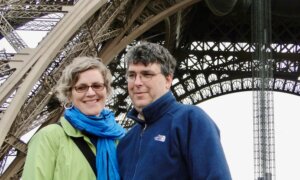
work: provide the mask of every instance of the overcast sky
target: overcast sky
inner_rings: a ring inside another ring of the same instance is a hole
[[[234,180],[254,180],[253,139],[253,123],[252,92],[243,92],[223,96],[212,99],[198,105],[201,107],[212,117],[219,127],[221,131],[221,139]],[[299,167],[300,157],[300,143],[299,139],[300,135],[300,119],[297,112],[300,110],[300,97],[283,93],[274,92],[274,110],[275,132],[275,145],[276,167],[276,180],[293,180],[300,179]]]
[[[215,98],[199,104],[213,119],[218,126],[221,132],[221,139],[228,162],[232,174],[233,180],[254,180],[253,141],[253,121],[252,92],[243,92],[241,93],[235,93]],[[300,110],[300,97],[283,93],[274,92],[274,110],[275,134],[276,174],[276,180],[293,180],[300,179],[299,167],[300,157],[300,143],[299,139],[300,135],[300,119],[297,112]],[[45,34],[45,32],[34,32],[34,36],[32,36],[32,32],[25,32],[23,31],[18,33],[30,48],[34,48]],[[13,50],[6,41],[2,39],[0,42],[0,51],[4,48],[9,52],[13,52]]]

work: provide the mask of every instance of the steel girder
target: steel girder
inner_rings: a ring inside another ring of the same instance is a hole
[[[12,134],[14,139],[18,139],[32,129],[44,123],[49,123],[50,119],[57,119],[60,115],[61,107],[53,97],[53,90],[63,68],[75,57],[79,55],[97,55],[102,57],[103,61],[107,64],[129,43],[160,22],[179,11],[184,9],[199,1],[195,0],[189,0],[177,3],[175,2],[147,2],[112,1],[108,2],[102,1],[86,1],[82,0],[77,2],[58,24],[39,45],[35,50],[22,50],[21,55],[13,57],[13,59],[5,62],[14,72],[9,76],[5,78],[1,88],[2,92],[1,97],[2,111],[1,122],[1,162],[5,161],[8,154],[16,154],[16,159],[10,164],[20,168],[13,162],[24,163],[23,156],[17,156],[21,153],[25,154],[24,149],[20,150],[15,148],[18,141],[10,143],[8,134]],[[19,176],[21,169],[11,168],[4,169],[5,164],[2,162],[2,177],[9,178]],[[18,65],[14,64],[17,59],[21,59]],[[136,9],[140,9],[138,14],[134,15]],[[112,47],[116,51],[106,51]],[[132,14],[132,17],[127,17],[128,14]]]
[[[191,104],[196,104],[212,98],[231,93],[252,90],[252,53],[254,48],[251,44],[250,14],[234,11],[225,16],[216,16],[210,12],[205,3],[199,0],[188,0],[178,1],[174,0],[160,1],[123,0],[101,1],[87,1],[91,3],[95,3],[93,7],[98,7],[87,12],[88,8],[80,10],[83,6],[84,0],[79,1],[38,1],[50,9],[41,10],[35,14],[20,11],[19,16],[28,16],[19,21],[16,11],[7,11],[15,29],[40,30],[36,22],[46,23],[43,29],[50,31],[35,49],[25,49],[12,56],[3,54],[0,63],[0,87],[1,91],[0,118],[1,137],[0,166],[2,177],[19,177],[22,171],[22,167],[26,153],[26,145],[21,142],[20,137],[37,127],[54,122],[60,117],[63,109],[53,95],[55,86],[64,67],[71,62],[74,57],[82,55],[91,55],[101,57],[111,70],[114,78],[113,85],[115,92],[108,104],[116,113],[120,122],[123,126],[130,127],[133,123],[125,119],[125,114],[131,105],[126,89],[123,55],[126,51],[126,47],[134,44],[139,40],[146,40],[163,44],[174,54],[178,62],[172,89],[173,93],[180,102]],[[273,24],[273,35],[274,79],[271,85],[275,91],[300,95],[299,77],[299,48],[297,44],[300,40],[299,26],[298,19],[275,16]],[[37,1],[17,1],[20,3],[13,8],[28,6],[33,9]],[[32,24],[29,18],[53,14],[55,23],[46,24],[52,20],[45,18],[34,19]],[[7,158],[12,156],[16,157],[7,169],[8,162]],[[71,26],[73,30],[67,31],[67,26]],[[61,7],[56,10],[57,4]]]

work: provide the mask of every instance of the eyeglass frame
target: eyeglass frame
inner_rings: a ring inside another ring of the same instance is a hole
[[[73,89],[78,93],[86,93],[91,87],[92,89],[92,90],[96,92],[103,91],[104,89],[105,87],[106,89],[106,84],[104,83],[93,83],[93,84],[89,86],[90,85],[83,84],[79,85],[79,86],[73,86]],[[83,86],[85,90],[78,90],[78,88],[80,86]],[[102,86],[98,88],[100,89],[95,88],[95,86],[98,86],[98,85]]]
[[[138,73],[132,72],[127,72],[125,76],[126,80],[126,81],[131,83],[136,81],[137,76],[139,76],[140,80],[143,82],[147,82],[151,81],[154,76],[161,74],[163,75],[164,74],[160,72],[158,73],[154,73],[154,72],[152,73],[147,71],[145,72]],[[134,75],[134,77],[130,77],[129,75]]]

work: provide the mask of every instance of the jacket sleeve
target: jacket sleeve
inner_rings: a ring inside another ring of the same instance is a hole
[[[220,140],[219,129],[209,116],[201,109],[197,107],[189,106],[187,117],[189,119],[187,120],[184,128],[185,136],[185,140],[183,140],[184,147],[182,147],[186,161],[187,162],[190,175],[191,178],[197,180],[201,179],[210,180],[231,180],[231,177],[229,169],[222,146]]]
[[[56,160],[56,156],[59,144],[59,138],[56,125],[51,125],[42,129],[33,136],[29,143],[27,155],[22,176],[22,180],[53,180],[53,174],[55,167]]]

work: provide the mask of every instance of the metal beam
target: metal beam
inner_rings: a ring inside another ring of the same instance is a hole
[[[131,42],[139,36],[148,30],[152,27],[160,22],[167,17],[168,17],[181,10],[201,1],[202,0],[184,0],[186,1],[181,1],[153,17],[148,19],[146,22],[137,28],[132,32],[118,41],[118,43],[111,47],[112,48],[106,51],[100,56],[105,63],[107,64],[118,54]]]
[[[10,24],[2,14],[0,11],[0,31],[1,33],[6,39],[14,49],[17,53],[18,52],[22,49],[28,47],[26,44]]]
[[[31,89],[43,72],[53,59],[56,54],[70,38],[88,18],[92,16],[100,7],[107,2],[104,0],[89,0],[91,1],[80,0],[72,9],[62,20],[50,33],[38,47],[36,53],[29,56],[28,62],[24,63],[22,68],[17,69],[5,83],[5,85],[0,87],[1,94],[0,96],[0,100],[7,96],[12,89],[24,79],[23,83],[20,86],[17,91],[15,96],[0,122],[0,146],[1,146],[14,120],[17,114],[15,112],[20,110],[21,107],[24,103]],[[25,77],[28,72],[28,74],[25,79]]]

